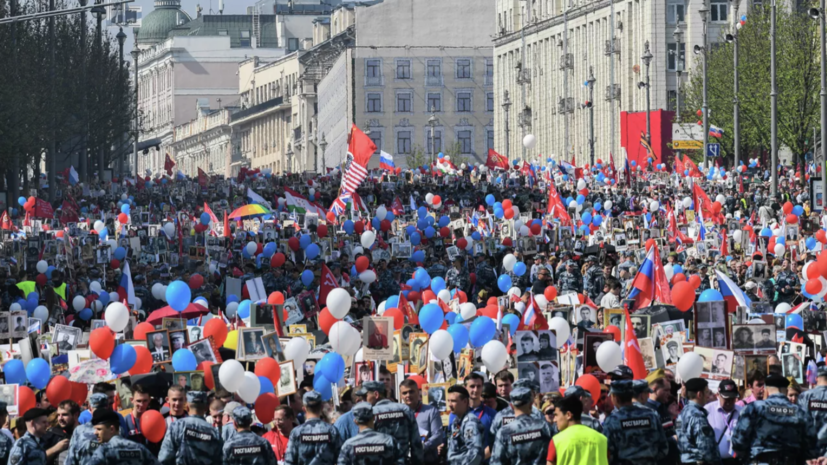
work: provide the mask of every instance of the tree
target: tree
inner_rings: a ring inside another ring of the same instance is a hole
[[[431,161],[430,155],[425,153],[424,149],[421,145],[415,144],[412,149],[411,153],[407,154],[405,158],[408,169],[409,168],[419,167],[429,165]]]
[[[779,8],[777,13],[776,34],[776,55],[778,118],[778,143],[789,148],[801,158],[807,150],[808,135],[812,133],[812,127],[819,127],[820,54],[817,22],[810,19],[805,13]],[[739,105],[741,158],[746,159],[770,148],[771,137],[770,100],[770,8],[752,10],[745,25],[738,31],[739,59]],[[722,39],[712,47],[708,56],[708,98],[710,123],[725,130],[721,143],[725,158],[731,158],[734,148],[733,84],[734,79],[733,44]],[[699,55],[687,85],[684,121],[690,121],[694,118],[701,119],[694,113],[703,107],[702,55]]]

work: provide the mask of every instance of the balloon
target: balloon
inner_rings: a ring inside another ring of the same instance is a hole
[[[344,375],[345,363],[341,355],[335,352],[329,352],[322,357],[317,364],[315,368],[315,373],[323,376],[328,379],[340,379]]]
[[[220,367],[219,372],[219,380],[222,386],[229,392],[236,393],[245,381],[243,367],[237,360],[231,359],[223,362]],[[298,366],[303,366],[303,363]]]
[[[513,314],[508,314],[503,317],[502,323],[509,325],[509,332],[512,337],[514,336],[520,323],[520,316]]]
[[[484,345],[481,354],[482,360],[489,373],[497,373],[505,367],[507,362],[507,352],[505,346],[499,341],[495,340],[491,340]]]
[[[170,222],[171,223],[166,223],[163,227],[164,232],[168,238],[173,238],[176,230],[176,228],[174,224]]]
[[[609,373],[622,363],[622,359],[620,346],[616,342],[606,341],[599,345],[596,354],[596,360],[602,371]]]
[[[712,289],[707,289],[702,292],[697,302],[704,302],[723,301],[724,299],[722,295],[719,291]]]
[[[269,295],[268,300],[268,304],[273,305],[283,305],[284,303],[284,296],[281,292],[277,291],[275,291]],[[328,295],[328,303],[330,298]]]
[[[798,314],[787,314],[785,321],[786,324],[785,328],[796,328],[803,331],[803,318]],[[28,374],[28,369],[27,372]]]
[[[460,305],[460,314],[463,320],[467,320],[475,316],[476,316],[477,308],[473,303],[464,303]]]
[[[691,309],[695,301],[695,288],[689,281],[683,281],[675,284],[672,290],[672,299],[673,303],[680,311],[685,312]]]
[[[196,370],[197,362],[195,357],[191,350],[184,348],[182,348],[175,351],[172,358],[173,367],[176,372],[181,371],[192,371]]]
[[[510,276],[505,274],[504,274],[500,276],[499,277],[497,281],[498,287],[502,292],[507,292],[510,287],[511,289],[512,285],[512,281]]]
[[[785,252],[785,248],[784,244],[776,244],[774,248],[774,252],[777,257],[781,257],[783,256]]]
[[[275,386],[277,385],[280,378],[281,370],[278,362],[271,358],[265,358],[256,362],[255,371],[255,375],[259,377],[263,377],[267,379]]]
[[[461,324],[451,324],[447,329],[447,331],[450,335],[452,339],[453,343],[453,349],[455,353],[460,353],[462,349],[466,347],[468,343],[469,339],[469,332],[467,328]]]
[[[35,408],[36,404],[36,401],[34,393],[28,386],[20,386],[18,392],[18,411],[20,418],[29,410]]]
[[[359,349],[361,345],[361,334],[347,322],[339,321],[330,328],[329,339],[331,346],[337,353],[347,356],[353,356]]]
[[[503,264],[504,268],[508,271],[512,271],[518,260],[517,259],[513,254],[507,254],[503,259]]]
[[[331,290],[326,299],[327,307],[334,318],[338,319],[342,319],[349,313],[351,306],[351,298],[347,291],[341,288],[336,288]]]
[[[369,284],[373,283],[376,279],[376,273],[372,270],[367,270],[359,274],[359,279],[364,282],[368,284]]]
[[[284,346],[284,355],[286,360],[293,360],[296,367],[303,367],[309,353],[310,349],[309,345],[304,338],[293,338]]]
[[[39,306],[37,307],[36,307],[33,313],[33,317],[38,319],[42,322],[46,322],[49,318],[49,314],[48,309],[44,306]]]
[[[553,317],[549,323],[549,329],[556,332],[556,343],[558,349],[562,347],[566,342],[570,336],[571,332],[568,322],[564,318],[560,317]]]
[[[548,303],[546,299],[544,294],[538,294],[534,295],[534,297],[535,302],[541,307],[539,308],[545,308]]]
[[[454,342],[450,333],[446,330],[440,329],[432,334],[429,343],[429,351],[432,358],[438,361],[442,361],[449,357],[454,350]]]
[[[137,353],[134,347],[127,344],[120,344],[114,349],[110,358],[110,367],[113,374],[121,374],[132,369],[137,360]],[[181,349],[175,352],[176,357],[178,353],[188,349]],[[193,371],[191,370],[176,370],[179,371]]]
[[[239,303],[237,302],[229,302],[225,308],[225,312],[224,312],[226,317],[231,319],[236,317],[238,311]]]
[[[204,326],[203,334],[204,338],[212,336],[214,341],[217,346],[223,346],[227,338],[228,330],[226,325],[222,319],[210,319]]]
[[[187,284],[182,281],[175,281],[170,283],[165,292],[166,300],[171,307],[178,312],[184,311],[190,303],[192,298],[191,290]]]
[[[519,262],[514,265],[513,272],[518,276],[522,276],[525,274],[526,270],[526,266],[523,262]]]
[[[46,393],[50,403],[54,401],[54,405],[57,405],[65,400],[70,400],[72,391],[71,383],[65,376],[56,376],[47,384]]]
[[[495,334],[496,330],[496,325],[491,318],[482,316],[484,317],[479,317],[473,321],[469,332],[471,344],[475,347],[481,347],[491,340]]]
[[[46,387],[49,381],[51,373],[50,367],[48,362],[41,358],[34,358],[27,364],[25,372],[28,380],[36,389],[42,389]]]
[[[108,327],[115,333],[123,331],[129,321],[129,310],[125,305],[119,302],[112,302],[107,308],[104,317]]]
[[[332,316],[327,306],[321,310],[318,316],[319,324],[320,329],[326,334],[328,335],[330,328],[339,320]]]
[[[280,403],[279,398],[273,393],[263,393],[255,400],[255,408],[256,416],[260,422],[266,424],[271,422],[274,417],[274,412]]]
[[[238,338],[238,330],[232,330],[228,332],[227,337],[222,347],[233,350],[237,350]]]
[[[614,341],[618,343],[622,342],[621,341],[621,335],[620,328],[614,325],[610,325],[606,327],[605,332],[610,333],[614,336]]]
[[[244,372],[242,385],[238,388],[238,395],[247,403],[253,403],[259,396],[261,388],[261,383],[258,377],[254,373],[248,372]]]
[[[601,392],[600,383],[596,377],[590,374],[586,374],[579,377],[574,385],[580,386],[591,394],[593,399],[600,399],[600,390]]]
[[[146,374],[151,371],[153,364],[152,356],[147,347],[143,346],[136,346],[134,347],[136,355],[134,364],[129,370],[130,375]]]
[[[780,303],[776,306],[775,311],[775,313],[787,313],[792,308],[790,304],[786,303]]]
[[[167,426],[164,418],[158,410],[146,410],[141,416],[140,420],[142,433],[147,440],[152,443],[158,443],[163,440],[166,432]]]
[[[310,286],[314,279],[314,275],[312,271],[308,269],[306,269],[302,272],[301,277],[301,282],[306,286]]]
[[[682,380],[689,380],[695,378],[700,377],[703,369],[703,359],[695,352],[688,352],[683,354],[678,362],[677,369],[678,373]]]
[[[45,260],[41,260],[37,262],[36,267],[37,271],[42,274],[46,272],[48,268],[48,264]]]
[[[251,310],[251,301],[246,299],[239,303],[237,309],[237,313],[238,317],[244,319],[249,318]]]
[[[360,241],[363,247],[367,249],[371,247],[375,241],[376,236],[373,231],[366,231],[362,233]]]
[[[91,332],[89,340],[89,347],[95,355],[102,359],[108,359],[114,350],[115,344],[114,334],[109,327],[102,327],[96,329]]]
[[[438,304],[428,304],[423,306],[418,315],[419,319],[420,325],[425,332],[429,334],[432,334],[440,328],[444,320],[444,313]]]
[[[445,289],[446,289],[446,285],[445,280],[441,277],[437,276],[431,280],[431,284],[430,286],[432,291],[436,294]]]

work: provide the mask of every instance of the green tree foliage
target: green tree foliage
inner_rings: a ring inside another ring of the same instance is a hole
[[[776,32],[776,57],[779,147],[788,146],[796,156],[803,156],[814,127],[819,127],[820,56],[818,24],[802,12],[791,12],[780,6],[777,11]],[[739,60],[740,147],[742,160],[757,155],[760,150],[769,151],[771,138],[770,65],[770,8],[751,10],[745,25],[738,32]],[[731,164],[734,146],[733,85],[734,67],[733,58],[734,44],[725,42],[722,36],[719,43],[710,48],[708,71],[708,100],[710,111],[710,123],[724,129],[722,149]],[[686,94],[683,121],[701,120],[695,113],[702,107],[702,55],[699,55],[685,89]]]

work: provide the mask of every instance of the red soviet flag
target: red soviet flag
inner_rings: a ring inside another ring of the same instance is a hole
[[[624,364],[632,369],[634,379],[645,379],[648,373],[644,363],[639,345],[628,311],[628,306],[624,306],[625,320],[625,333],[626,337],[624,343]]]
[[[165,159],[164,168],[168,175],[172,176],[172,169],[175,165],[175,163],[170,157],[168,153],[165,155]]]
[[[207,176],[205,172],[199,167],[198,170],[198,182],[201,187],[206,187],[207,185]]]
[[[325,264],[322,264],[322,268],[320,284],[319,301],[320,306],[324,306],[326,303],[326,298],[330,291],[338,287],[336,278],[330,270]]]
[[[492,149],[489,149],[488,153],[488,157],[486,162],[486,166],[490,169],[494,169],[499,168],[508,170],[508,159],[498,153]]]

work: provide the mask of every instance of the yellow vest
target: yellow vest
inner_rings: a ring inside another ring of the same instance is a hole
[[[553,440],[556,451],[556,465],[608,465],[607,444],[607,437],[586,426],[580,425],[573,425],[554,436]]]
[[[24,281],[17,284],[17,287],[25,293],[24,298],[27,298],[30,293],[35,292],[36,288],[36,283],[32,281]]]
[[[55,293],[59,295],[65,302],[66,300],[66,283],[62,283],[61,286],[57,287],[54,288]]]

